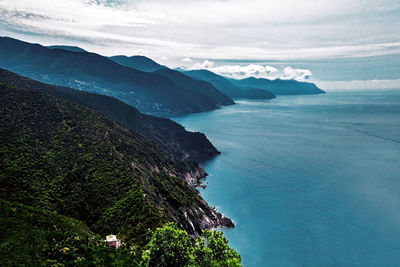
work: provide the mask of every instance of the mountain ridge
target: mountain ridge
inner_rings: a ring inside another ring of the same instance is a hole
[[[188,132],[180,125],[169,119],[155,117],[150,115],[142,114],[134,107],[114,98],[107,96],[78,90],[66,87],[56,86],[39,82],[19,75],[0,68],[0,82],[6,82],[17,86],[21,86],[29,88],[39,88],[43,91],[56,97],[62,98],[73,103],[95,109],[123,124],[128,128],[139,133],[144,137],[156,143],[161,147],[168,151],[176,160],[191,159],[197,160],[220,154],[219,152],[211,143],[204,134],[196,132]]]
[[[237,80],[231,79],[233,83],[242,86],[250,86],[263,89],[268,90],[272,92],[277,95],[295,95],[316,94],[322,94],[326,92],[317,87],[314,83],[306,82],[301,82],[294,80],[290,80],[278,79],[272,80],[261,78],[250,77],[248,78]]]
[[[233,83],[228,79],[222,76],[207,70],[192,70],[188,71],[184,71],[183,73],[193,78],[209,82],[210,83],[223,93],[227,95],[232,98],[239,98],[260,99],[271,99],[276,97],[274,94],[266,90],[261,89],[257,88],[239,86]]]
[[[149,58],[145,56],[141,56],[137,55],[131,56],[130,57],[122,55],[116,55],[118,56],[114,56],[108,57],[108,58],[117,63],[121,65],[139,70],[146,72],[154,72],[158,70],[163,68],[167,68],[167,67],[160,64]]]
[[[73,52],[61,49],[50,49],[37,44],[33,44],[6,37],[0,37],[0,48],[3,52],[0,56],[0,67],[34,79],[39,81],[112,96],[138,108],[141,112],[164,116],[177,115],[218,109],[219,107],[211,101],[207,95],[190,90],[184,90],[168,79],[163,76],[126,67],[98,54],[86,52]]]
[[[211,95],[213,99],[217,101],[217,104],[221,106],[226,105],[231,105],[236,103],[232,99],[212,85],[212,84],[206,81],[200,80],[195,79],[178,71],[166,68],[162,68],[152,72],[161,75],[171,80],[183,88],[191,88],[199,93],[202,92],[208,95]]]
[[[47,46],[47,48],[54,49],[61,49],[73,52],[88,52],[88,51],[77,46],[61,45],[50,45],[52,46]]]

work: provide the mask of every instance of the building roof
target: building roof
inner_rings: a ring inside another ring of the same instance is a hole
[[[109,242],[118,241],[117,237],[115,236],[117,235],[110,235],[106,236],[106,241]]]

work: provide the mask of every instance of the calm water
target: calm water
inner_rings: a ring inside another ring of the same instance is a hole
[[[238,101],[239,104],[215,111],[174,118],[188,129],[204,132],[220,151],[223,155],[203,164],[210,176],[207,180],[208,188],[201,192],[207,201],[236,222],[237,228],[224,231],[232,246],[242,255],[244,266],[400,266],[400,90],[391,92],[345,93],[334,93],[312,96],[288,96],[269,101]]]

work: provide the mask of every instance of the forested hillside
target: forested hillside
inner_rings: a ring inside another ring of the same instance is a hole
[[[0,196],[6,200],[19,202],[58,213],[84,221],[91,229],[100,234],[121,233],[127,242],[143,243],[148,229],[157,227],[168,221],[175,221],[190,233],[196,236],[204,229],[221,224],[221,217],[207,205],[194,188],[189,186],[181,170],[174,160],[154,143],[131,131],[98,112],[51,96],[38,89],[27,88],[1,83],[0,118],[0,159]]]

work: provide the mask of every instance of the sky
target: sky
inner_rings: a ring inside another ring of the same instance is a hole
[[[168,67],[183,67],[188,69],[205,68],[228,77],[237,78],[254,77],[293,79],[302,81],[309,80],[330,89],[345,89],[374,88],[383,89],[391,87],[400,88],[400,0],[394,0],[253,0],[130,0],[0,0],[0,35],[12,37],[45,45],[65,44],[78,46],[90,51],[105,55],[145,55]]]

